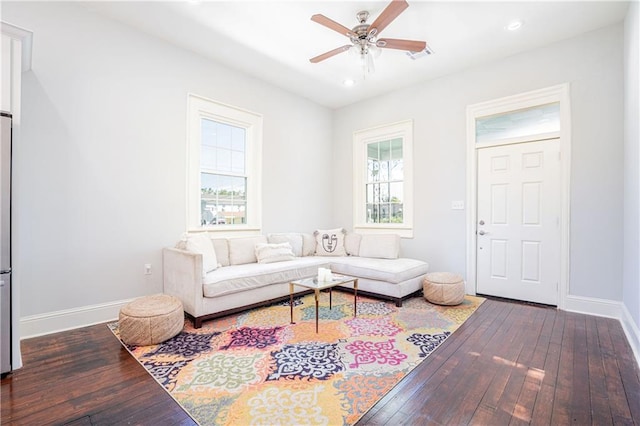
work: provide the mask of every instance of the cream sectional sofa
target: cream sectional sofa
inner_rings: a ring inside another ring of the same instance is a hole
[[[182,301],[185,312],[193,319],[195,328],[200,328],[203,321],[238,312],[249,308],[284,300],[289,297],[289,283],[294,280],[316,276],[319,268],[329,268],[334,272],[358,278],[358,293],[391,300],[401,307],[402,300],[421,291],[423,279],[428,270],[428,264],[424,261],[399,257],[400,238],[396,235],[380,235],[338,234],[338,239],[328,240],[324,230],[316,235],[300,233],[271,234],[264,236],[233,238],[211,238],[199,234],[197,243],[192,242],[190,237],[186,237],[173,248],[163,248],[164,293],[178,297]],[[297,293],[309,292],[301,287],[294,287]],[[331,253],[325,250],[327,240]]]

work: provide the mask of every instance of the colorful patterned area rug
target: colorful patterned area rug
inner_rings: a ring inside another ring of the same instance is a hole
[[[353,424],[404,377],[431,353],[478,308],[484,299],[467,295],[461,305],[449,307],[433,305],[421,297],[406,300],[400,309],[391,303],[359,296],[356,318],[353,314],[353,295],[334,290],[331,310],[328,293],[321,293],[319,313],[319,334],[315,329],[315,303],[313,295],[295,298],[294,316],[295,324],[290,324],[289,302],[277,304],[206,322],[201,329],[195,329],[187,319],[183,332],[162,344],[151,346],[124,346],[189,414],[200,425],[299,424],[339,425]],[[119,337],[117,322],[108,326]]]

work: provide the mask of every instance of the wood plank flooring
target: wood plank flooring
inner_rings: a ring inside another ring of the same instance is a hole
[[[465,425],[469,424],[496,425],[640,424],[640,372],[619,322],[615,320],[559,311],[555,309],[490,299],[444,343],[366,414],[358,424],[385,425]],[[30,425],[66,424],[77,425],[137,424],[144,425],[191,425],[196,424],[125,350],[106,327],[103,324],[26,340],[22,342],[24,368],[1,380],[1,424]]]

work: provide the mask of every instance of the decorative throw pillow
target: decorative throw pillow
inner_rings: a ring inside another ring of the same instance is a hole
[[[217,268],[217,260],[212,241],[207,234],[189,234],[184,237],[185,245],[185,250],[195,253],[201,254],[202,256],[203,276]]]
[[[258,263],[270,263],[290,260],[294,260],[295,258],[291,245],[287,242],[283,243],[273,244],[256,244],[255,248],[255,252]]]
[[[315,254],[319,256],[346,256],[346,251],[344,245],[344,239],[346,231],[342,228],[335,228],[337,229],[323,230],[316,230],[314,234],[316,239],[316,250]]]

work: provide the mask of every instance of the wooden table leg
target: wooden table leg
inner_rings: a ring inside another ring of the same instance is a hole
[[[315,298],[316,316],[316,333],[318,333],[318,328],[319,310],[319,291],[317,288],[315,291]]]
[[[354,317],[356,317],[357,313],[357,297],[358,281],[356,278],[354,281]]]
[[[293,317],[293,287],[294,287],[293,283],[289,283],[290,295],[290,315],[291,315],[290,319],[290,323],[293,324],[294,324]]]

